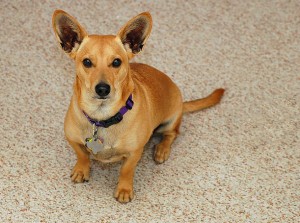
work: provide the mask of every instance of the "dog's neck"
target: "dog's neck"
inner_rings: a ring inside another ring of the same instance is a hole
[[[132,95],[130,95],[126,102],[126,104],[113,116],[108,119],[99,121],[91,118],[87,113],[83,111],[84,114],[88,120],[93,126],[107,128],[111,126],[112,125],[117,124],[122,121],[124,115],[130,110],[131,110],[134,104],[133,100],[132,99]]]
[[[96,120],[104,120],[109,118],[116,114],[125,104],[130,95],[133,95],[134,89],[134,83],[131,77],[130,69],[128,73],[118,88],[119,89],[112,98],[104,100],[101,103],[94,106],[85,98],[81,91],[81,87],[82,83],[77,75],[74,85],[74,92],[73,101],[74,99],[73,105],[78,114],[82,115],[82,110],[89,116]]]

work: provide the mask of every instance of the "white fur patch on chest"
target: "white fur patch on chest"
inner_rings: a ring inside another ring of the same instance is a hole
[[[98,130],[98,139],[102,141],[103,146],[101,150],[96,153],[98,154],[93,154],[93,152],[89,150],[88,150],[94,159],[98,160],[102,162],[114,162],[116,156],[120,156],[120,154],[118,154],[118,150],[116,147],[117,141],[115,135],[111,133],[112,132],[107,129],[106,129],[99,127]],[[93,134],[92,126],[90,126],[90,128],[85,129],[83,132],[83,140],[90,138],[94,135]]]

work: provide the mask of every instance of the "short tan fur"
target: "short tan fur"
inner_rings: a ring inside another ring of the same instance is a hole
[[[86,31],[77,21],[74,17],[61,10],[56,10],[53,15],[52,22],[55,35],[62,49],[74,60],[76,68],[76,79],[73,87],[74,91],[65,120],[64,130],[66,138],[77,155],[77,162],[71,173],[72,181],[79,183],[90,180],[90,155],[103,162],[114,162],[123,160],[118,183],[114,195],[119,202],[125,203],[133,200],[133,179],[136,166],[141,157],[145,145],[155,129],[163,135],[162,141],[155,147],[154,158],[157,163],[162,163],[169,158],[172,143],[178,134],[183,113],[192,112],[212,106],[218,103],[224,93],[224,89],[218,89],[206,98],[188,102],[183,102],[180,90],[168,76],[149,65],[137,63],[129,63],[130,60],[142,50],[150,34],[152,26],[152,18],[148,12],[141,13],[126,23],[120,30],[117,35],[88,35]],[[94,128],[82,111],[95,120],[105,120],[116,114],[125,103],[131,94],[134,102],[132,110],[128,111],[121,122],[106,128],[99,128],[99,134],[103,140],[104,150],[95,155],[91,154],[85,146],[85,139],[91,136]],[[104,84],[103,90],[99,88],[99,84]]]

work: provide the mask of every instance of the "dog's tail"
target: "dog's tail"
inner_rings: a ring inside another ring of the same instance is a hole
[[[183,113],[192,112],[204,109],[212,106],[218,103],[221,99],[223,95],[225,90],[221,88],[219,89],[217,89],[212,93],[208,96],[204,98],[186,102],[183,103]]]

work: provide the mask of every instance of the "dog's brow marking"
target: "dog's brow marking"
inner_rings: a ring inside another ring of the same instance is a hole
[[[114,51],[113,47],[109,46],[106,46],[103,51],[104,51],[104,55],[114,55],[115,53],[115,49]]]

